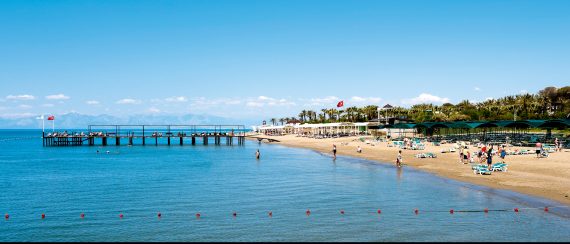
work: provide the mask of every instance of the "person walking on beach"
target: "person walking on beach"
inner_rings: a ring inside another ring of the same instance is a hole
[[[396,161],[397,167],[401,167],[402,160],[402,156],[401,152],[403,151],[399,150],[399,153],[398,153]]]
[[[259,149],[257,149],[256,154],[256,159],[260,159],[260,153]]]
[[[333,144],[333,158],[336,159],[336,153],[337,151],[336,146],[337,145]]]
[[[488,150],[487,155],[487,159],[488,169],[491,170],[492,162],[492,155],[493,147],[492,144]]]
[[[463,152],[463,163],[465,164],[469,163],[471,156],[470,152],[467,146],[465,146],[465,148]]]
[[[505,145],[503,145],[502,149],[500,151],[500,156],[504,164],[506,162],[504,162],[506,155]]]
[[[541,153],[542,148],[542,144],[538,142],[539,143],[536,143],[535,151],[537,156],[537,158],[539,158]]]
[[[459,155],[460,159],[460,163],[463,163],[464,161],[464,157],[463,159],[464,153],[464,147],[462,146],[460,146]]]
[[[362,152],[362,150],[360,146],[357,147],[357,152],[360,153]]]

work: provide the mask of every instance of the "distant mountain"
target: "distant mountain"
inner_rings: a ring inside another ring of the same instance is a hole
[[[247,129],[260,122],[253,120],[235,119],[216,116],[206,115],[187,114],[183,115],[159,115],[139,114],[121,117],[103,114],[101,115],[89,115],[77,113],[68,113],[66,114],[56,115],[55,128],[78,129],[86,128],[90,125],[115,124],[157,124],[164,125],[171,124],[188,125],[207,124],[245,125]],[[41,120],[37,120],[35,116],[21,118],[0,118],[0,128],[5,129],[41,129]],[[46,128],[51,128],[51,122],[46,119],[45,124]]]

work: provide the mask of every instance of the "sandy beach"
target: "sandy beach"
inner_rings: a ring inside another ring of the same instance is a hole
[[[570,206],[570,150],[564,150],[560,152],[550,153],[550,157],[537,159],[535,155],[508,155],[505,160],[509,164],[507,172],[494,172],[490,175],[475,175],[469,164],[459,163],[459,152],[441,153],[442,149],[450,149],[453,144],[443,144],[439,146],[434,146],[429,143],[424,150],[402,150],[404,167],[412,167],[432,173],[439,176],[494,188],[510,190],[525,194],[551,199]],[[317,139],[298,137],[294,135],[276,136],[267,136],[263,135],[259,137],[275,139],[280,142],[270,142],[288,146],[313,149],[325,153],[332,154],[332,147],[334,143],[337,147],[337,154],[357,157],[375,161],[379,163],[386,163],[395,165],[395,160],[399,149],[394,147],[388,147],[386,142],[379,142],[368,144],[359,140],[360,137],[352,137]],[[438,158],[416,158],[415,155],[424,152],[435,152]],[[359,145],[362,149],[362,154],[355,151]],[[529,148],[513,147],[512,149],[535,149]],[[471,153],[477,149],[470,146]]]

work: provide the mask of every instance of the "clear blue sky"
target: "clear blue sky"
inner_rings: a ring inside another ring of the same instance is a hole
[[[378,0],[336,1],[296,0],[270,1],[139,1],[79,1],[10,1],[0,0],[0,116],[13,117],[42,113],[63,113],[73,111],[89,114],[162,113],[205,113],[240,117],[255,116],[262,118],[296,115],[300,109],[333,107],[339,99],[345,100],[345,106],[389,103],[408,106],[419,101],[449,102],[456,103],[464,99],[481,101],[489,97],[499,97],[524,91],[535,92],[546,86],[570,85],[570,1],[382,1]]]

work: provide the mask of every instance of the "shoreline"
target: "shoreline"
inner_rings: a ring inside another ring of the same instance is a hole
[[[491,175],[475,175],[468,164],[459,163],[459,153],[441,153],[441,149],[449,149],[452,144],[444,144],[440,146],[427,145],[425,150],[402,150],[403,160],[404,165],[415,169],[433,174],[440,177],[501,190],[507,190],[527,195],[548,199],[570,207],[570,151],[566,150],[550,154],[548,158],[535,159],[535,155],[508,155],[505,160],[509,166],[508,172],[495,172]],[[392,147],[387,147],[387,142],[380,142],[368,144],[359,140],[362,136],[338,138],[316,139],[300,137],[294,135],[276,136],[254,135],[246,138],[254,140],[258,137],[275,139],[279,141],[269,143],[299,148],[311,149],[332,156],[332,144],[337,145],[337,155],[342,155],[369,160],[381,164],[395,166],[395,159],[399,149]],[[415,158],[416,153],[432,152],[437,154],[437,158]],[[355,152],[358,145],[362,148],[362,153]],[[519,149],[534,149],[532,148],[512,147]],[[470,151],[475,151],[471,146]]]

